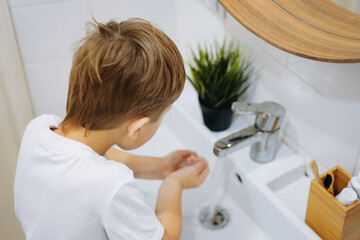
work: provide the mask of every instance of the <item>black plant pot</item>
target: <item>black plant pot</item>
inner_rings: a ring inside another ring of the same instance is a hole
[[[200,103],[200,105],[202,112],[204,122],[207,127],[212,131],[221,131],[225,130],[230,127],[233,111],[232,113],[231,107],[220,109],[211,108],[204,106]]]

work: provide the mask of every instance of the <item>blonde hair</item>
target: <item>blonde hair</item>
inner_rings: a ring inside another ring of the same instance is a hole
[[[137,18],[119,22],[112,20],[105,24],[97,23],[91,23],[86,37],[79,42],[79,46],[74,54],[72,67],[70,75],[65,119],[60,123],[63,130],[69,125],[80,126],[90,130],[113,129],[123,121],[138,116],[148,116],[152,121],[156,121],[167,108],[178,98],[182,91],[185,83],[185,73],[183,60],[176,46],[170,38],[160,30],[145,20]]]

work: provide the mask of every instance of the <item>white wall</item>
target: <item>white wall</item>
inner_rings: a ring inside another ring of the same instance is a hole
[[[283,139],[306,160],[313,158],[319,162],[321,172],[338,164],[352,174],[360,169],[360,83],[359,78],[360,64],[334,64],[317,62],[300,58],[278,50],[252,34],[229,15],[221,11],[217,12],[218,16],[227,16],[222,25],[221,18],[206,10],[204,6],[209,6],[215,9],[214,0],[131,0],[64,0],[60,1],[50,0],[9,0],[28,80],[36,114],[53,113],[63,116],[65,112],[65,105],[69,70],[71,65],[72,44],[84,34],[84,23],[91,19],[90,8],[99,22],[115,17],[122,20],[131,17],[142,17],[156,23],[176,42],[185,59],[188,42],[192,45],[205,39],[211,41],[214,37],[222,39],[225,29],[229,35],[233,35],[246,46],[256,65],[262,68],[261,75],[251,100],[257,102],[272,100],[283,104],[287,110],[287,116],[283,126]]]

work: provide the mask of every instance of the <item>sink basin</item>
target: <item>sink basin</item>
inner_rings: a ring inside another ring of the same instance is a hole
[[[203,126],[199,119],[200,110],[190,110],[191,106],[179,101],[172,108],[165,117],[158,131],[150,141],[140,148],[129,152],[141,155],[164,156],[170,152],[179,149],[186,149],[193,150],[208,159],[210,170],[209,176],[203,185],[196,189],[185,190],[183,194],[183,225],[182,240],[243,239],[254,239],[258,240],[267,239],[320,239],[304,222],[310,180],[305,175],[305,163],[283,143],[275,160],[266,164],[259,164],[250,159],[250,147],[242,149],[223,159],[216,158],[213,154],[213,143],[228,132],[212,133]],[[204,207],[215,202],[211,199],[219,199],[221,206],[229,211],[230,218],[229,223],[225,228],[217,230],[210,230],[203,227],[198,220],[199,211]],[[143,191],[147,202],[151,207],[155,208],[157,193],[162,181],[156,180],[145,180],[137,179],[138,184]],[[246,123],[236,119],[231,128],[241,129]],[[220,190],[222,197],[217,196]]]

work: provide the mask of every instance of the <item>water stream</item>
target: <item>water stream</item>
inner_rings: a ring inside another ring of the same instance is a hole
[[[211,184],[214,190],[213,194],[213,198],[211,198],[209,206],[209,216],[214,216],[216,210],[216,206],[220,204],[223,199],[225,189],[223,183],[224,183],[224,179],[223,168],[225,159],[223,158],[216,158],[215,161],[215,166],[213,170],[213,176],[212,174]]]
[[[207,193],[208,199],[207,204],[200,210],[199,219],[201,223],[205,228],[212,229],[219,229],[225,227],[229,219],[229,215],[227,211],[221,205],[221,203],[225,194],[225,184],[224,182],[225,176],[223,172],[224,170],[224,161],[227,161],[223,158],[215,158],[215,166],[212,170],[209,181],[209,187],[208,191],[212,194]]]

